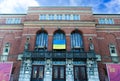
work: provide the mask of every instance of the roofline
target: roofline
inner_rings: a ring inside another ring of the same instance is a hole
[[[16,13],[12,14],[8,14],[4,13],[6,14],[3,13],[1,14],[0,15],[28,15],[26,14],[14,14]]]
[[[92,14],[95,15],[120,15],[120,14]]]
[[[91,8],[93,7],[87,6],[31,6],[28,8]]]

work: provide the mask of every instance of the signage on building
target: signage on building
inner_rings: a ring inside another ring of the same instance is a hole
[[[107,70],[109,81],[120,81],[120,64],[106,64]]]
[[[13,64],[12,62],[0,62],[0,81],[10,81],[11,72]]]

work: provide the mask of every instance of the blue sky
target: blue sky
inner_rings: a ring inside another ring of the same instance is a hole
[[[120,14],[120,0],[0,0],[0,14],[4,14],[5,12],[5,14],[9,13],[7,14],[12,13],[26,13],[29,6],[88,6],[92,7],[93,13],[106,14],[106,13],[111,14]]]

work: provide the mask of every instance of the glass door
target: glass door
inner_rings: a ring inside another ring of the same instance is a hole
[[[51,81],[65,81],[66,80],[65,75],[65,66],[63,65],[57,66],[59,65],[54,65],[53,68],[53,80]]]
[[[31,81],[43,81],[44,73],[44,66],[42,65],[34,65],[32,68],[32,70]]]
[[[85,66],[74,66],[74,81],[87,81],[87,77],[86,68]]]

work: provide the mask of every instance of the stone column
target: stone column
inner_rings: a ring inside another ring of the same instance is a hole
[[[73,60],[71,59],[67,59],[66,62],[66,81],[74,81],[73,66]]]
[[[31,60],[27,59],[29,60],[24,60],[21,65],[19,77],[19,81],[30,81],[31,75],[32,65]]]
[[[87,59],[87,73],[88,81],[101,81],[99,79],[99,75],[98,70],[97,61],[96,61],[93,59]]]
[[[45,69],[44,74],[44,81],[52,81],[52,60],[50,59],[46,59]]]

